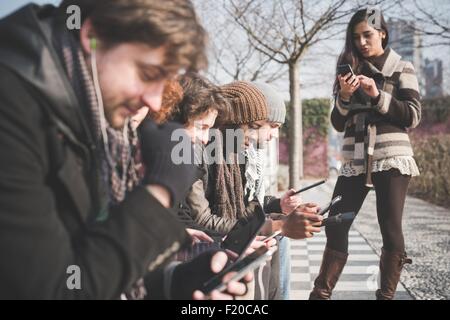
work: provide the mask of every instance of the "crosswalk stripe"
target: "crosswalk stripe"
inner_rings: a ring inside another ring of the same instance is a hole
[[[306,241],[306,243],[320,243],[325,242],[327,241],[326,237],[315,237],[305,240],[300,240],[292,241],[292,243],[296,245],[302,241]],[[361,237],[357,237],[353,236],[351,237],[349,237],[349,243],[365,243],[365,239]]]
[[[308,300],[310,292],[310,290],[291,290],[290,293],[290,299],[295,300]]]
[[[310,274],[302,273],[292,273],[291,276],[291,282],[302,281],[311,282],[311,279]]]
[[[293,266],[296,267],[298,266],[299,267],[305,267],[309,266],[309,262],[306,260],[292,260],[290,261],[291,267]]]
[[[333,291],[348,292],[374,292],[378,287],[377,282],[367,281],[338,281]],[[295,294],[305,296],[307,291],[309,297],[309,290],[291,290],[291,293]],[[400,292],[406,292],[405,288],[402,286],[398,286],[397,291]],[[313,286],[312,282],[310,286]]]
[[[372,281],[338,281],[338,282],[334,290],[337,291],[374,291],[378,288],[377,284]],[[402,286],[398,286],[397,291],[405,291],[404,287]]]
[[[350,274],[354,275],[361,274],[365,274],[369,275],[374,273],[376,269],[377,270],[378,270],[378,264],[374,264],[373,266],[345,266],[343,270],[342,274]],[[318,274],[320,269],[320,266],[310,266],[309,269],[311,274]],[[375,270],[374,268],[375,266],[376,268]]]
[[[358,245],[349,245],[349,247],[348,249],[350,253],[355,250],[362,251],[366,251],[373,252],[373,249],[369,246],[365,244],[362,244]],[[313,245],[309,245],[307,246],[309,251],[323,251],[325,248],[325,244],[315,244]],[[299,249],[295,249],[291,247],[291,252],[294,252]],[[306,246],[300,246],[301,250],[304,250]]]
[[[372,261],[377,262],[379,261],[379,257],[377,255],[373,254],[353,254],[353,255],[350,253],[347,261]],[[321,255],[313,254],[309,254],[307,258],[311,261],[321,261],[323,256]]]

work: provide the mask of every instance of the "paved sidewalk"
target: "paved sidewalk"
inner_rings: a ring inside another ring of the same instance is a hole
[[[332,296],[332,300],[375,300],[374,292],[378,287],[378,270],[379,258],[361,235],[356,230],[351,230],[349,236],[349,255],[347,263]],[[325,233],[321,233],[313,238],[305,240],[301,240],[291,241],[291,299],[300,300],[308,299],[309,294],[313,286],[313,282],[318,274],[326,241]],[[399,284],[397,292],[396,299],[405,300],[411,300],[412,298],[406,291],[403,285]]]
[[[401,280],[409,292],[418,300],[431,299],[450,299],[450,210],[445,208],[434,205],[422,200],[408,196],[405,204],[403,222],[403,229],[406,252],[413,261],[412,265],[406,265],[402,273]],[[382,240],[376,216],[376,201],[375,192],[371,190],[354,224],[355,229],[359,231],[373,248],[379,253],[382,246]]]
[[[349,257],[346,266],[333,294],[332,299],[341,300],[371,300],[375,299],[374,293],[377,288],[378,275],[379,271],[379,251],[374,250],[375,246],[367,239],[366,233],[372,237],[375,233],[379,232],[371,222],[368,227],[364,228],[363,233],[360,233],[359,229],[352,227],[349,237]],[[325,233],[323,232],[310,239],[291,241],[291,299],[307,299],[315,278],[318,273],[326,240]],[[324,205],[331,200],[332,192],[336,181],[330,180],[327,183],[303,193],[302,196],[303,201],[311,202],[315,202],[320,205]],[[396,299],[403,300],[409,300],[414,299],[409,290],[401,283],[399,283]],[[364,217],[368,215],[362,211],[368,212],[375,209],[370,205],[375,205],[373,198],[368,197],[365,206],[361,212]],[[315,181],[305,181],[302,185],[307,185]],[[377,227],[376,214],[368,220],[375,218],[375,223]]]

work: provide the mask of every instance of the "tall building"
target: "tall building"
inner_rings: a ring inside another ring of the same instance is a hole
[[[421,95],[425,95],[425,83],[422,71],[423,66],[422,63],[422,40],[420,34],[414,27],[414,22],[397,19],[389,19],[387,23],[389,30],[389,44],[396,52],[402,56],[403,60],[409,61],[414,65],[419,82],[419,86],[421,91]]]
[[[443,67],[442,60],[438,59],[431,60],[425,59],[424,67],[423,69],[423,73],[425,77],[425,98],[434,98],[443,96]]]

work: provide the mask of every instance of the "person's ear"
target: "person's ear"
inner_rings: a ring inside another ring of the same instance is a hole
[[[97,41],[90,18],[87,18],[83,23],[80,30],[80,41],[83,51],[88,54],[91,54],[93,47],[94,49],[97,45]]]
[[[386,32],[384,31],[380,31],[382,41],[383,40],[386,38]]]

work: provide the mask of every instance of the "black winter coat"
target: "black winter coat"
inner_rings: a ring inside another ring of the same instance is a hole
[[[100,213],[97,186],[96,148],[84,114],[52,44],[56,9],[51,6],[40,7],[30,4],[0,21],[0,299],[32,298],[45,299],[116,299],[138,279],[165,262],[187,239],[187,234],[177,219],[143,188],[138,188],[129,194],[122,204],[108,212],[108,219],[102,222],[95,219]],[[80,272],[81,290],[66,284],[77,284],[72,276],[78,267]]]

